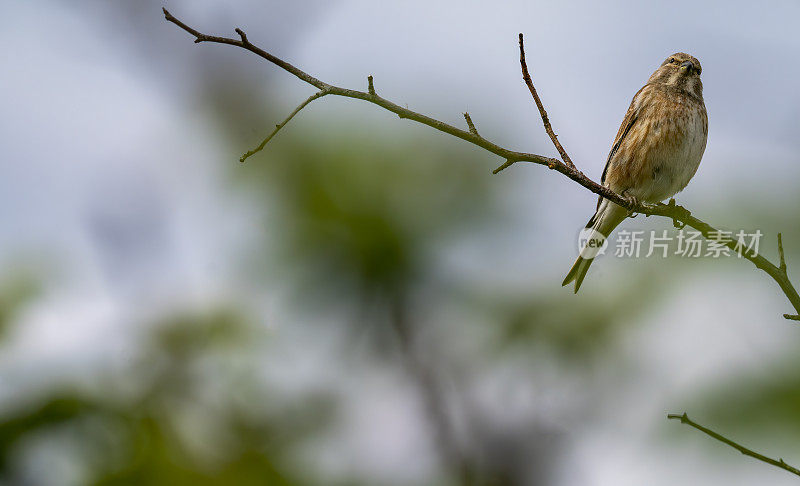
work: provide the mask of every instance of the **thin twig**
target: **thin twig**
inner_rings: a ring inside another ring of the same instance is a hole
[[[308,98],[291,112],[284,121],[276,125],[275,129],[255,148],[247,152],[239,158],[240,162],[245,162],[246,159],[262,150],[265,146],[295,115],[313,101],[322,97],[328,94],[327,90],[323,89]]]
[[[514,164],[516,161],[512,159],[507,159],[504,163],[492,171],[493,174],[496,174],[510,166]]]
[[[469,131],[476,136],[480,137],[480,136],[468,112],[464,112],[464,117],[466,122],[468,126]]]
[[[695,428],[715,439],[726,444],[744,454],[774,466],[778,467],[796,475],[800,476],[800,470],[787,464],[781,457],[777,460],[765,456],[759,453],[753,451],[693,421],[688,417],[686,413],[681,414],[668,414],[667,419],[678,419],[683,423]]]
[[[326,83],[265,51],[249,42],[245,34],[239,29],[240,40],[203,34],[188,26],[164,9],[165,18],[195,37],[195,42],[211,42],[231,45],[243,48],[252,52],[287,71],[303,81],[331,95],[363,100],[379,106],[397,115],[402,119],[412,120],[471,143],[505,159],[505,163],[493,171],[496,173],[517,162],[529,162],[546,166],[563,174],[587,189],[632,212],[648,215],[662,216],[681,223],[697,230],[706,238],[711,234],[719,234],[718,230],[695,217],[684,207],[676,205],[634,203],[604,186],[597,183],[575,168],[565,151],[561,154],[564,160],[528,153],[515,151],[504,148],[483,137],[403,107],[372,93],[343,88]],[[789,300],[797,313],[800,314],[800,296],[784,272],[780,268],[752,250],[745,250],[741,255],[775,280]],[[559,151],[564,151],[556,139],[538,95],[530,82],[529,87],[543,116],[545,126]],[[524,58],[524,47],[520,36],[521,63],[527,73]],[[738,252],[735,241],[724,242],[731,249]],[[526,84],[531,80],[528,74]]]
[[[225,44],[237,46],[248,50],[273,63],[304,81],[320,89],[327,87],[327,84],[319,80],[286,62],[255,46],[248,41],[246,35],[241,29],[237,28],[236,31],[242,39],[240,40],[203,34],[190,27],[172,15],[166,8],[162,8],[165,18],[178,26],[195,37],[195,43],[205,42],[209,42]]]
[[[546,111],[532,82],[526,62],[525,56],[523,34],[520,32],[519,38],[520,62],[524,81],[526,83],[539,111],[546,131],[557,150],[561,156],[564,163],[571,168],[576,168],[566,151],[558,140],[556,135],[553,130]]]
[[[784,314],[783,317],[789,320],[791,320],[800,321],[800,315]]]

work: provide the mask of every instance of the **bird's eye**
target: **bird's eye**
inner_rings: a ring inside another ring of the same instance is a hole
[[[674,58],[670,58],[668,62],[674,64],[676,64],[678,62],[676,58],[672,57]]]

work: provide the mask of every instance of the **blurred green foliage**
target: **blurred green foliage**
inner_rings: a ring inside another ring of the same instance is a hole
[[[67,433],[73,451],[64,450],[72,461],[77,450],[79,483],[98,485],[231,485],[282,485],[313,484],[306,474],[300,474],[287,466],[288,454],[303,438],[314,434],[329,421],[331,402],[323,396],[312,396],[301,406],[275,410],[275,403],[266,403],[262,409],[236,397],[264,400],[268,396],[251,368],[237,378],[225,373],[226,360],[211,360],[211,365],[199,366],[212,355],[240,354],[253,338],[254,329],[236,312],[222,310],[217,312],[176,316],[154,326],[152,335],[141,347],[141,355],[134,366],[119,373],[107,374],[94,386],[67,385],[35,397],[28,397],[3,411],[0,423],[0,480],[12,484],[28,484],[42,479],[57,484],[56,471],[26,470],[18,455],[27,448],[46,443],[59,434]],[[220,388],[219,395],[208,400],[208,387]],[[206,430],[200,439],[192,436],[192,430]],[[187,415],[201,422],[186,426]],[[215,385],[215,380],[231,380]]]
[[[39,290],[36,278],[28,272],[20,270],[12,270],[3,276],[3,280],[0,284],[0,341],[4,338],[7,330],[9,326],[13,321],[18,311],[30,300],[35,297]]]
[[[614,300],[594,308],[571,305],[566,297],[535,297],[525,291],[512,301],[489,289],[460,297],[442,277],[442,256],[463,237],[499,230],[507,223],[499,200],[502,187],[470,153],[448,150],[414,140],[363,141],[353,137],[328,135],[313,145],[290,137],[274,152],[235,169],[240,185],[260,199],[265,241],[253,243],[246,269],[254,283],[264,281],[294,287],[295,307],[323,311],[330,306],[343,306],[356,312],[342,323],[345,330],[365,327],[383,337],[383,345],[397,346],[396,332],[406,333],[409,347],[424,326],[437,326],[426,317],[443,302],[489,316],[507,345],[533,345],[559,350],[565,360],[578,359],[608,345],[617,316]],[[258,345],[264,338],[258,326],[232,307],[209,313],[188,312],[156,322],[129,369],[101,372],[94,387],[70,386],[28,399],[4,412],[1,427],[3,478],[13,482],[31,475],[18,459],[21,452],[61,430],[84,452],[80,455],[86,484],[331,484],[293,462],[298,450],[336,420],[336,403],[328,396],[313,395],[288,404],[259,380],[257,353],[269,348]],[[522,484],[530,478],[529,463],[539,463],[538,478],[547,478],[552,450],[536,448],[543,436],[538,432],[499,431],[483,426],[477,416],[469,440],[486,446],[441,452],[443,459],[458,454],[457,464],[444,465],[444,485],[465,477],[475,484]],[[429,351],[421,355],[412,347],[399,365],[410,371],[430,409],[431,435],[448,429],[435,421],[449,420],[439,374],[448,367]],[[530,450],[530,455],[496,454],[492,450]],[[201,424],[185,425],[187,417],[201,417]],[[247,364],[244,371],[229,364],[242,359]],[[481,288],[478,282],[466,285],[469,293]],[[444,441],[446,447],[459,449],[457,443]]]
[[[723,382],[707,390],[698,400],[696,415],[733,434],[738,434],[745,437],[771,438],[771,442],[779,442],[783,444],[797,444],[796,438],[800,435],[800,363],[795,356],[784,356],[754,373],[736,377],[736,380]],[[796,446],[793,450],[788,450],[783,445],[778,453],[791,457],[800,456],[800,446]]]
[[[495,343],[495,352],[500,356],[513,347],[524,347],[550,352],[553,358],[572,363],[608,362],[608,352],[612,350],[621,333],[634,324],[660,300],[660,286],[646,274],[633,273],[628,281],[621,284],[624,288],[609,293],[601,299],[590,299],[584,296],[585,305],[575,305],[575,296],[571,293],[558,291],[554,286],[554,292],[541,291],[536,294],[522,292],[510,295],[499,295],[495,292],[488,291],[468,293],[464,298],[464,305],[475,308],[476,312],[488,313],[488,324],[499,330]]]
[[[276,211],[268,211],[268,230],[280,246],[280,259],[294,268],[303,267],[315,275],[326,275],[325,279],[307,283],[327,291],[354,291],[361,295],[392,293],[430,276],[435,268],[434,251],[442,242],[473,230],[498,209],[491,193],[492,185],[485,166],[477,163],[475,154],[449,153],[436,146],[415,140],[389,141],[381,148],[376,141],[367,142],[343,134],[306,143],[296,138],[288,150],[281,151],[277,161],[275,154],[254,158],[242,173],[267,202],[280,208]]]
[[[665,264],[655,274],[631,265],[629,278],[617,288],[598,297],[575,296],[553,284],[545,289],[498,289],[482,280],[465,282],[448,273],[449,255],[460,242],[494,233],[511,234],[513,221],[504,205],[508,179],[492,177],[485,152],[441,145],[435,134],[418,138],[366,126],[351,118],[323,121],[309,129],[290,124],[259,154],[241,166],[234,161],[281,115],[264,95],[261,80],[243,75],[232,62],[203,71],[197,95],[200,109],[219,128],[229,160],[221,161],[234,183],[227,189],[249,198],[262,238],[247,242],[241,278],[256,293],[288,289],[294,310],[333,316],[334,331],[345,333],[345,354],[362,344],[351,335],[366,329],[379,337],[376,354],[410,376],[426,417],[431,442],[437,444],[437,484],[547,484],[562,438],[528,416],[520,427],[498,427],[471,401],[467,389],[483,370],[457,364],[492,367],[516,350],[526,357],[521,374],[545,360],[574,373],[576,383],[591,382],[593,370],[619,365],[615,350],[624,332],[665,296]],[[66,383],[32,396],[13,397],[0,411],[0,484],[32,484],[42,477],[61,485],[56,471],[32,471],[26,458],[61,436],[68,437],[62,453],[77,464],[80,485],[295,485],[335,483],[297,460],[307,445],[341,420],[335,394],[311,391],[301,397],[284,397],[261,378],[259,354],[271,352],[259,315],[249,315],[236,300],[208,313],[194,309],[141,324],[151,330],[135,345],[136,355],[125,367],[99,370],[84,383]],[[783,427],[800,435],[800,366],[782,363],[774,381],[755,379],[715,392],[706,404],[708,413],[724,422]],[[7,335],[23,305],[36,295],[35,281],[21,277],[0,286],[0,337]],[[468,335],[471,322],[442,322],[440,307],[487,324],[491,339]],[[463,427],[453,438],[447,424],[458,409]],[[454,366],[448,343],[468,341]],[[437,341],[434,332],[455,325],[456,334]],[[766,211],[773,225],[783,224],[786,215]],[[800,240],[797,228],[788,228],[784,237]],[[356,486],[363,479],[351,476],[339,482]],[[277,322],[276,327],[300,327],[303,322]],[[746,213],[751,220],[763,224],[762,214]],[[598,407],[603,396],[584,406]]]

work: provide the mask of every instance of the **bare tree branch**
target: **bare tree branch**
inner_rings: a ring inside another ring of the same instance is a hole
[[[670,201],[670,204],[636,204],[592,180],[575,168],[553,131],[546,113],[530,78],[525,61],[523,40],[520,34],[520,60],[523,71],[523,77],[537,104],[548,134],[564,160],[506,149],[477,134],[474,125],[466,131],[443,122],[400,106],[377,95],[370,77],[367,92],[338,87],[324,82],[252,44],[241,29],[235,29],[241,39],[213,36],[201,33],[185,24],[163,9],[165,18],[193,36],[196,43],[208,42],[232,45],[248,50],[278,66],[320,91],[298,107],[262,144],[264,144],[301,109],[313,100],[325,95],[335,95],[367,101],[398,115],[402,119],[409,119],[471,143],[507,161],[493,172],[496,173],[517,162],[529,162],[546,166],[563,174],[587,189],[635,213],[661,216],[671,219],[676,226],[680,223],[694,228],[707,238],[712,234],[720,234],[714,227],[692,216],[690,211]],[[736,252],[742,251],[742,256],[766,273],[778,284],[798,314],[800,314],[800,296],[783,269],[751,250],[739,248],[734,240],[724,242],[727,247]],[[787,319],[800,318],[786,314]]]
[[[764,462],[785,470],[793,474],[800,476],[800,470],[787,464],[781,457],[777,460],[765,456],[759,453],[753,451],[693,421],[688,417],[686,413],[681,414],[668,414],[667,419],[679,419],[681,423],[686,424],[699,430],[713,438],[730,446],[742,453]]]

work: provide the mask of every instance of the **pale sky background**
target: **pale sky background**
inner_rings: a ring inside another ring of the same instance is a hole
[[[249,54],[227,46],[193,45],[189,36],[163,20],[158,2],[5,2],[0,9],[0,222],[0,262],[2,268],[53,263],[60,271],[47,277],[44,296],[22,316],[23,325],[0,357],[0,400],[123,359],[136,329],[128,324],[173,307],[210,304],[247,291],[235,275],[233,257],[250,234],[248,200],[231,194],[220,181],[247,146],[231,152],[215,133],[216,127],[191,103],[197,77],[233,65],[252,73],[287,112],[313,91],[291,76]],[[326,82],[364,90],[370,73],[381,96],[461,127],[467,109],[482,135],[509,148],[555,156],[518,69],[517,33],[525,33],[529,67],[556,130],[575,163],[591,177],[599,178],[607,151],[633,94],[668,54],[685,50],[701,60],[709,120],[709,145],[697,176],[677,200],[700,217],[724,226],[737,227],[721,206],[732,202],[759,207],[793,201],[800,169],[799,2],[651,2],[309,1],[275,2],[166,1],[170,12],[203,32],[231,36],[241,26],[252,41]],[[790,348],[800,335],[779,316],[792,309],[777,287],[744,263],[731,263],[722,271],[705,275],[706,261],[685,274],[667,304],[663,299],[618,351],[636,365],[626,386],[580,430],[570,428],[570,414],[551,403],[572,390],[538,390],[552,401],[540,413],[568,437],[555,485],[791,484],[794,477],[720,447],[716,456],[700,435],[685,429],[683,447],[658,440],[668,411],[680,411],[694,391],[743,370],[758,374],[760,364]],[[518,234],[503,252],[479,256],[480,240],[453,251],[460,272],[481,275],[500,288],[558,286],[574,255],[575,233],[590,216],[596,197],[555,173],[529,164],[493,177],[510,179],[507,203],[514,208]],[[341,389],[359,391],[334,452],[327,450],[317,459],[334,474],[361,468],[374,477],[424,479],[431,466],[418,458],[416,421],[391,381],[363,370],[353,370]],[[356,100],[324,99],[303,112],[287,131],[347,122],[384,133],[415,134],[461,143]],[[285,349],[276,359],[297,364],[290,381],[323,382],[332,378],[326,345],[284,328]],[[592,276],[610,286],[625,279],[625,261],[606,258]],[[279,330],[283,309],[278,295],[258,304]],[[766,227],[767,257],[774,258],[776,227]],[[371,420],[387,424],[392,433],[371,434]],[[485,154],[486,174],[502,161]],[[635,221],[645,227],[670,227],[663,221]],[[799,255],[800,241],[787,242],[790,255]],[[513,384],[513,372],[499,387],[533,386]],[[599,283],[581,292],[607,292]],[[254,127],[254,142],[268,127]],[[543,212],[544,205],[557,204],[557,211]],[[767,455],[782,454],[777,444]],[[395,392],[397,400],[379,399]]]

